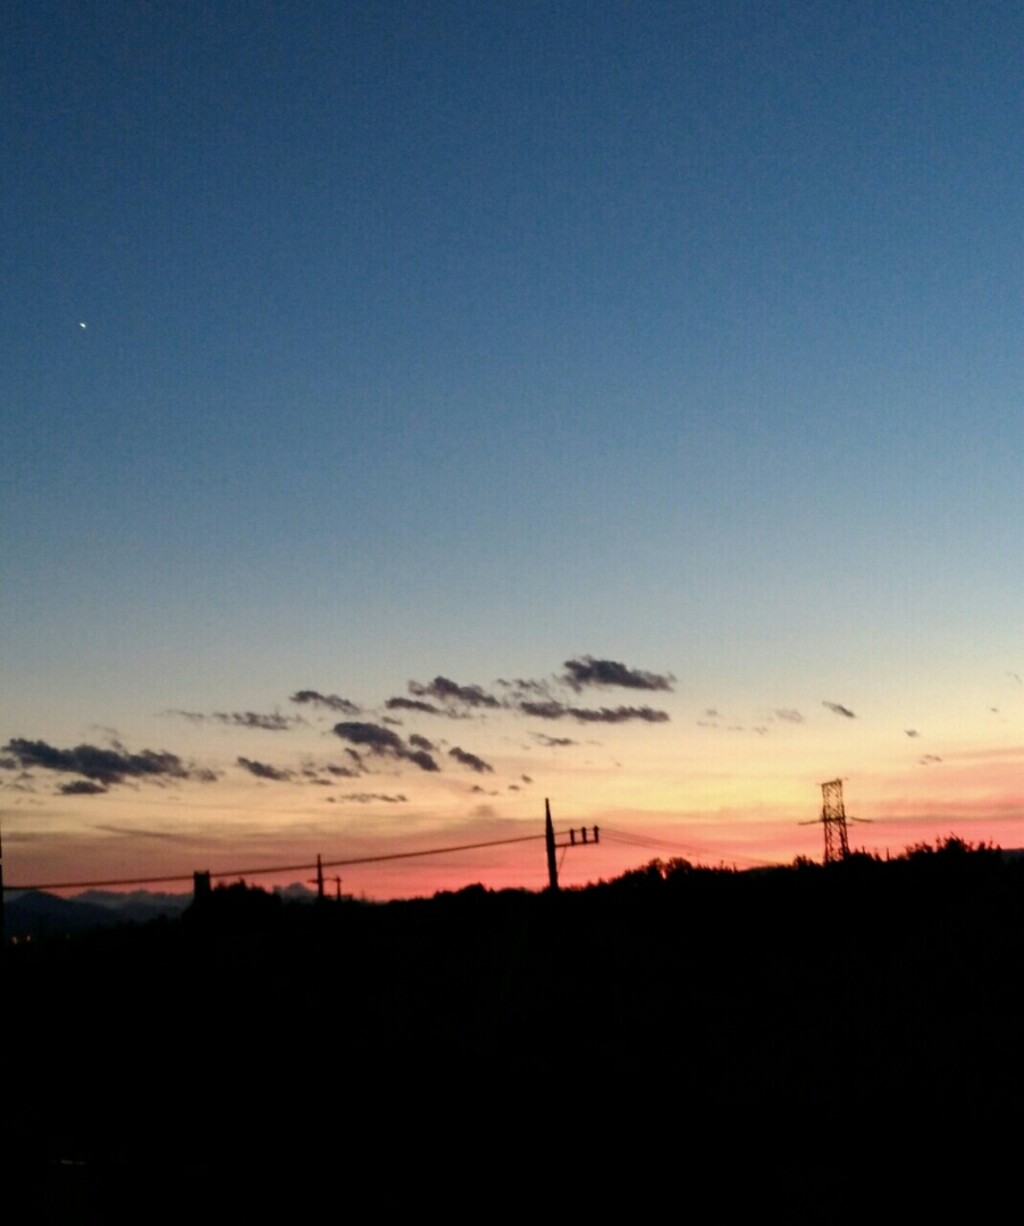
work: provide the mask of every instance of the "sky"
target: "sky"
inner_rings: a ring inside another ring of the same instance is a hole
[[[852,845],[883,853],[947,835],[1024,846],[1022,275],[1021,6],[1011,3],[412,3],[72,4],[33,0],[0,12],[4,181],[0,474],[0,815],[8,883],[73,882],[342,860],[541,835],[546,797],[559,830],[599,825],[601,843],[560,852],[563,884],[580,884],[664,856],[743,867],[822,855],[820,782],[843,778]],[[542,887],[547,871],[541,841],[341,868],[345,891],[381,899],[469,885]]]

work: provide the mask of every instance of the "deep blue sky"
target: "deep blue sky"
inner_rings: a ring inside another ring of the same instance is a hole
[[[705,707],[731,703],[753,722],[760,710],[858,693],[898,723],[899,694],[981,721],[1021,662],[1021,7],[1008,3],[490,4],[6,4],[2,14],[4,214],[1,397],[4,414],[2,584],[8,735],[80,741],[95,720],[130,740],[174,740],[166,725],[145,724],[165,708],[268,707],[305,684],[379,703],[411,677],[538,675],[579,651],[672,671],[680,680],[679,738]]]

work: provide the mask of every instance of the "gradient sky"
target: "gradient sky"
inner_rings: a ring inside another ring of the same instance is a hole
[[[618,872],[658,854],[743,865],[821,852],[819,781],[844,776],[854,844],[883,850],[949,834],[1024,844],[1022,585],[1022,8],[1012,3],[415,3],[77,4],[36,1],[3,6],[2,499],[0,800],[7,881],[81,880],[365,855],[539,833],[547,795],[559,826],[599,823],[610,832],[601,847],[565,856],[566,883]],[[542,885],[543,849],[526,846],[346,871],[345,888],[379,898],[469,883]],[[439,713],[385,704],[393,698],[430,703]]]

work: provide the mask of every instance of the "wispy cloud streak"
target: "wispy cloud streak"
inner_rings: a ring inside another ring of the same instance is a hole
[[[477,755],[464,750],[460,747],[456,746],[449,750],[449,755],[468,768],[478,773],[484,773],[493,772],[493,767]]]
[[[292,703],[319,706],[343,714],[355,715],[360,713],[360,708],[354,703],[347,699],[334,694],[326,695],[314,690],[300,690],[289,696]]]
[[[474,708],[497,708],[501,705],[498,699],[485,691],[478,685],[461,685],[439,674],[433,681],[425,684],[411,681],[407,684],[409,692],[419,698],[434,698],[445,703],[455,703]]]
[[[651,723],[668,722],[669,713],[647,707],[626,707],[590,709],[571,706],[556,700],[551,700],[544,702],[521,702],[518,707],[525,715],[550,720],[570,718],[582,723],[599,723],[616,724],[636,721]]]

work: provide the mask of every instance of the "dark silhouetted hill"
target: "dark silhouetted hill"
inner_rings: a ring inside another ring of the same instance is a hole
[[[913,1135],[1019,1123],[1024,1092],[1019,1046],[1024,1018],[1024,862],[949,842],[887,862],[862,855],[826,868],[807,862],[751,875],[659,861],[608,883],[554,895],[473,887],[429,899],[376,905],[346,901],[300,907],[241,884],[217,890],[177,921],[102,930],[6,950],[8,1050],[19,1053],[7,1089],[20,1106],[19,1163],[37,1171],[68,1155],[95,1172],[131,1172],[171,1184],[183,1198],[225,1188],[226,1171],[287,1171],[307,1180],[344,1170],[366,1180],[387,1153],[390,1176],[373,1185],[376,1204],[398,1208],[412,1173],[508,1162],[568,1144],[636,1162],[641,1151],[690,1155],[753,1130],[766,1141],[786,1128],[830,1139],[820,1169],[841,1171],[835,1138],[864,1129]]]

